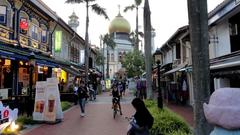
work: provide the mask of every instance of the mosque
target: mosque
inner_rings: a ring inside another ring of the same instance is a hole
[[[104,57],[107,58],[107,49],[109,49],[109,75],[110,79],[111,79],[115,78],[118,73],[124,73],[124,69],[125,70],[122,66],[121,62],[124,58],[125,55],[129,52],[133,51],[134,47],[130,40],[129,36],[131,29],[129,22],[120,14],[120,11],[117,16],[112,20],[109,26],[109,34],[113,34],[114,36],[114,40],[116,44],[115,48],[113,50],[109,48],[107,48],[106,44],[104,47]],[[107,59],[105,59],[104,63],[105,75],[107,72]]]

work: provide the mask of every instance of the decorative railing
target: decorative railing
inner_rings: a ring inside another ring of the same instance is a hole
[[[19,39],[20,45],[25,48],[28,48],[35,51],[39,51],[45,54],[50,55],[50,52],[48,52],[48,44],[46,43],[40,43],[40,42],[36,40],[31,38],[31,37],[21,34],[20,33]]]
[[[0,25],[0,40],[5,43],[10,44],[16,45],[14,44],[18,43],[14,40],[13,39],[13,30],[4,26]]]

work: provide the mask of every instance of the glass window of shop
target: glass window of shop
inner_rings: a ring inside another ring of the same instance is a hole
[[[3,99],[8,99],[8,93],[12,90],[13,82],[13,69],[11,65],[12,63],[12,61],[8,59],[2,59],[1,57],[0,62],[0,97],[1,101]]]
[[[24,61],[19,61],[19,65],[18,74],[19,78],[18,76],[18,95],[27,95],[29,86],[29,76],[30,78],[29,71],[29,63]]]
[[[59,80],[59,88],[60,92],[64,91],[66,87],[67,79],[67,72],[66,72],[60,68],[53,68],[53,75],[51,76],[58,78]]]
[[[46,66],[37,66],[38,70],[38,77],[37,75],[38,81],[46,81],[48,77],[48,70],[50,69]]]

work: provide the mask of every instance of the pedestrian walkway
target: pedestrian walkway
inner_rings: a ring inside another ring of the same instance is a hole
[[[193,116],[193,111],[192,107],[188,106],[184,106],[172,104],[173,103],[164,104],[166,105],[166,106],[174,112],[181,116],[189,125],[189,126],[193,127],[194,123]]]
[[[194,125],[193,112],[193,108],[190,106],[184,105],[186,106],[181,105],[177,105],[173,103],[168,102],[167,104],[166,101],[164,105],[172,111],[180,116],[186,121],[189,126],[193,127]],[[158,93],[156,92],[154,92],[154,99],[156,99],[157,101]]]
[[[32,130],[27,133],[24,134],[26,135],[122,135],[126,134],[127,127],[128,125],[128,121],[124,118],[131,116],[134,112],[134,110],[130,103],[132,99],[133,98],[129,95],[123,97],[122,104],[123,115],[117,115],[116,119],[113,119],[113,116],[111,106],[111,98],[108,93],[103,93],[102,95],[98,96],[96,101],[90,101],[86,106],[86,116],[84,117],[80,117],[80,110],[79,106],[75,106],[65,113],[64,114],[64,118],[63,122],[59,123],[60,124],[50,125],[44,124],[39,127]]]

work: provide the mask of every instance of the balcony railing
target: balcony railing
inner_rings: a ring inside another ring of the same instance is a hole
[[[13,40],[13,30],[4,26],[0,25],[0,40],[5,43],[10,44],[16,45],[17,43],[17,41]]]
[[[50,54],[50,52],[48,52],[48,44],[46,43],[41,43],[37,40],[35,40],[28,36],[21,34],[19,36],[19,42],[22,47],[31,49],[37,51],[39,51],[45,54]]]

